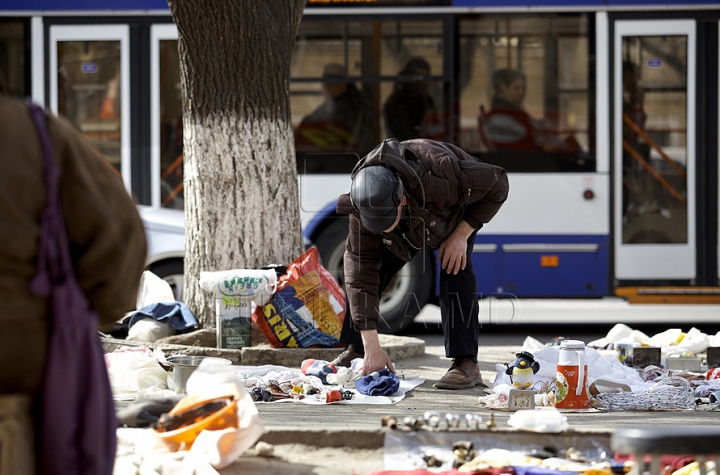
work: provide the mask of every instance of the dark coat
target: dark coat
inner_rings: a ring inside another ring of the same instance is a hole
[[[46,193],[43,181],[43,161],[39,136],[25,103],[0,93],[0,353],[2,361],[9,362],[0,373],[0,393],[17,392],[33,393],[39,389],[43,375],[48,334],[48,301],[32,294],[28,284],[37,271],[37,252],[40,229],[40,216],[46,205]],[[60,173],[60,197],[74,268],[78,282],[99,316],[101,325],[111,324],[135,307],[139,282],[146,257],[146,242],[142,221],[121,179],[88,143],[68,122],[49,117],[48,124]]]
[[[410,140],[401,143],[394,139],[387,139],[385,148],[378,146],[358,163],[353,172],[352,177],[364,166],[384,165],[396,171],[402,179],[408,200],[407,213],[403,223],[389,233],[374,234],[362,226],[357,213],[352,206],[349,195],[342,195],[338,201],[337,211],[341,214],[350,214],[349,232],[344,260],[345,282],[351,314],[358,330],[376,329],[379,316],[379,270],[381,265],[380,250],[383,245],[408,262],[419,249],[436,250],[462,219],[478,230],[495,215],[507,198],[509,186],[505,169],[482,162],[451,144],[425,139]]]

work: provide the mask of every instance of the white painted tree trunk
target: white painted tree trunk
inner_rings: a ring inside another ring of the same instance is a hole
[[[183,98],[185,219],[186,239],[184,301],[205,328],[215,327],[213,296],[198,287],[200,271],[215,271],[239,268],[257,268],[271,263],[288,264],[303,251],[300,223],[295,154],[289,104],[289,66],[295,38],[306,0],[257,0],[245,1],[209,0],[169,0],[170,9],[178,28]]]

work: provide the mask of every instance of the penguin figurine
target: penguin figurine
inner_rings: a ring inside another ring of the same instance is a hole
[[[510,365],[508,367],[505,373],[510,376],[510,380],[515,387],[522,390],[529,389],[532,387],[534,376],[538,371],[540,367],[539,363],[535,361],[533,356],[530,352],[522,351],[516,354],[517,359]]]

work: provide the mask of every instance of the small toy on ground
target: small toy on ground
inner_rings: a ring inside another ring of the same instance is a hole
[[[507,367],[506,373],[510,378],[513,385],[519,389],[524,390],[531,389],[533,385],[534,376],[538,371],[540,367],[539,363],[535,360],[533,355],[527,351],[522,351],[516,354],[516,360]]]

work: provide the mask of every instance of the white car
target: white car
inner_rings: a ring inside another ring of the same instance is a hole
[[[145,227],[148,249],[148,256],[146,262],[146,268],[169,283],[175,295],[176,300],[181,300],[183,284],[184,256],[185,244],[185,228],[184,211],[175,209],[153,207],[138,205],[138,210]]]

